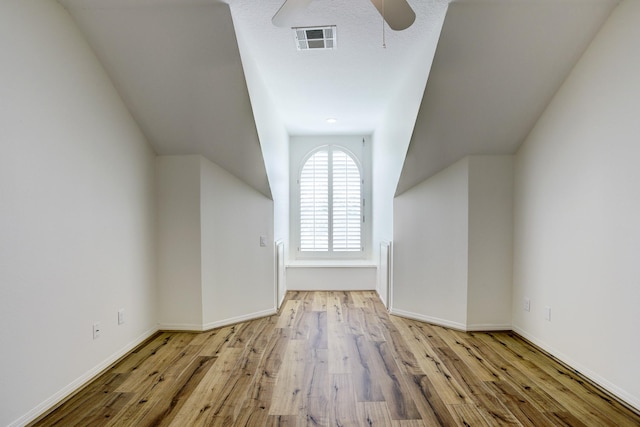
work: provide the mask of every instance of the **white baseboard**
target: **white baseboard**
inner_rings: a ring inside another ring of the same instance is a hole
[[[390,314],[415,320],[421,321],[438,325],[462,331],[466,331],[466,325],[462,323],[455,322],[444,319],[428,316],[421,314],[411,312],[393,308],[390,310]]]
[[[495,331],[512,331],[512,324],[496,324],[488,323],[486,324],[471,324],[466,326],[466,332],[474,332]]]
[[[386,299],[386,295],[384,298],[381,292],[381,290],[376,288],[376,294],[377,294],[379,298],[382,302],[385,307],[389,307],[388,306]]]
[[[212,322],[207,323],[202,326],[204,331],[229,325],[252,320],[277,314],[277,310],[275,308],[271,308],[266,310],[256,312],[245,315],[239,316]]]
[[[11,423],[8,427],[20,427],[32,422],[58,405],[78,390],[96,378],[117,361],[157,332],[159,330],[155,327],[148,330],[100,363],[88,371],[21,417]]]
[[[512,330],[512,325],[508,324],[473,324],[469,325],[444,319],[439,318],[397,309],[391,308],[390,314],[411,319],[425,322],[466,332],[481,331],[508,331]]]
[[[623,402],[637,411],[640,411],[640,396],[634,396],[599,375],[541,340],[518,327],[512,326],[512,330],[536,346],[548,353],[591,381]]]
[[[201,332],[205,330],[203,324],[199,323],[158,323],[158,330],[163,331],[189,332]]]
[[[268,309],[248,314],[215,321],[202,324],[172,323],[160,323],[157,328],[162,331],[188,331],[201,332],[238,323],[244,322],[277,314],[277,312],[275,308]]]

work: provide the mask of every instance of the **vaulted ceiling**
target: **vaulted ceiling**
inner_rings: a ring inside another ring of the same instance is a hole
[[[337,25],[338,49],[329,51],[297,51],[291,29],[274,26],[271,21],[283,0],[58,0],[69,10],[150,143],[159,154],[200,154],[224,168],[270,198],[271,193],[263,155],[271,142],[259,136],[255,108],[275,107],[268,120],[277,120],[289,135],[374,134],[399,88],[410,85],[418,52],[437,51],[413,131],[397,192],[402,192],[467,154],[513,153],[610,12],[617,0],[459,0],[408,0],[416,13],[416,21],[409,29],[396,32],[382,26],[382,18],[370,0],[314,0],[297,19],[294,26]],[[424,91],[424,78],[415,81],[416,91]],[[257,102],[256,96],[269,97],[269,104]],[[256,72],[244,73],[249,60]],[[250,92],[249,88],[258,83],[264,90]],[[328,117],[337,118],[337,124],[326,123]]]

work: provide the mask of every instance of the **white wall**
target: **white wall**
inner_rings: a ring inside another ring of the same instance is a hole
[[[458,328],[465,329],[467,320],[468,238],[468,183],[469,159],[465,158],[399,196],[394,200],[393,279],[393,313]]]
[[[207,329],[247,319],[273,314],[275,310],[275,248],[273,240],[273,202],[257,191],[216,165],[200,157],[201,195],[201,243],[203,328]],[[265,246],[260,246],[260,236],[265,237]]]
[[[376,274],[377,270],[375,266],[361,265],[363,266],[334,266],[312,267],[288,266],[286,270],[288,290],[297,290],[310,291],[317,290],[332,291],[336,290],[343,291],[375,290],[376,286]]]
[[[637,259],[640,252],[640,175],[639,160],[640,62],[640,1],[626,0],[618,6],[555,97],[518,153],[516,158],[513,317],[514,329],[640,409],[640,342],[638,329],[640,325],[640,264]],[[522,311],[524,297],[531,299],[531,312]],[[551,307],[551,322],[544,319],[544,306]]]
[[[154,155],[115,91],[110,81],[63,8],[55,2],[34,0],[5,0],[0,3],[0,50],[3,56],[0,71],[0,319],[0,340],[3,344],[0,368],[0,425],[21,425],[38,415],[156,330],[154,212]],[[101,321],[102,337],[93,341],[92,323]],[[125,324],[117,326],[117,311],[125,308]]]
[[[193,330],[201,330],[203,321],[202,298],[202,270],[201,249],[202,241],[200,197],[200,167],[201,157],[197,155],[185,156],[160,156],[156,157],[157,205],[158,218],[157,222],[158,290],[158,321],[162,328]]]
[[[394,206],[393,289],[392,313],[465,330],[486,330],[511,329],[511,310],[513,203],[513,156],[487,156],[467,157],[397,197]]]
[[[501,156],[469,156],[469,230],[468,242],[469,248],[467,314],[467,329],[484,330],[511,329],[511,292],[513,272],[513,155]]]
[[[275,313],[275,275],[273,231],[273,202],[260,193],[223,169],[199,155],[159,156],[156,161],[158,182],[158,254],[159,328],[170,330],[203,330]],[[265,236],[265,247],[260,246],[260,236]]]

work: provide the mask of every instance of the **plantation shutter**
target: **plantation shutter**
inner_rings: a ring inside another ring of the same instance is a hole
[[[354,252],[362,250],[361,236],[362,218],[362,184],[360,171],[354,159],[346,152],[328,147],[315,152],[305,163],[302,168],[299,181],[300,189],[300,252]]]
[[[334,251],[361,251],[361,181],[359,168],[351,157],[343,151],[336,150],[332,152],[333,180],[333,247]]]
[[[317,152],[307,160],[301,171],[300,180],[300,251],[327,251],[329,246],[329,154],[327,150]]]

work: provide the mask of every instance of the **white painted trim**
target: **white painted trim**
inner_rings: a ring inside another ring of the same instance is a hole
[[[182,331],[186,332],[190,331],[197,332],[201,332],[205,330],[203,324],[196,324],[174,323],[158,323],[158,330],[163,331]]]
[[[275,308],[271,308],[265,310],[244,315],[229,318],[203,324],[170,324],[172,323],[159,324],[159,331],[189,331],[202,332],[217,328],[266,317],[277,314],[277,310]]]
[[[274,242],[274,265],[275,297],[274,299],[276,312],[280,308],[284,300],[286,293],[286,283],[285,279],[286,275],[286,262],[284,241],[280,239]],[[280,265],[282,265],[282,275],[280,271]],[[279,296],[282,289],[282,297]]]
[[[467,325],[466,330],[468,332],[481,332],[488,331],[486,332],[495,331],[512,331],[512,324],[474,324],[472,325]]]
[[[277,314],[277,310],[274,308],[252,313],[246,315],[238,316],[213,322],[208,323],[203,325],[203,329],[204,331],[243,322],[257,319]]]
[[[526,332],[517,326],[513,326],[512,330],[533,344],[551,355],[561,361],[569,367],[604,389],[623,402],[636,410],[640,411],[640,397],[632,395],[625,390],[620,388],[599,375],[569,357],[536,337]]]
[[[328,262],[303,262],[289,263],[284,267],[288,269],[291,268],[377,268],[377,264],[370,261],[365,261],[357,263],[350,261],[342,263],[339,263],[334,260]]]
[[[318,288],[293,287],[289,289],[289,291],[312,292],[344,292],[367,291],[376,291],[375,287],[367,286],[356,287],[344,287],[340,288],[336,287],[330,287],[318,289]]]
[[[425,315],[391,308],[390,314],[397,316],[420,321],[458,330],[462,331],[466,331],[466,325],[461,323],[449,321],[449,320],[428,316]]]
[[[7,426],[10,427],[16,427],[23,426],[35,420],[57,406],[73,394],[96,378],[117,361],[159,331],[155,327],[148,330],[100,363],[41,403],[19,418]]]

